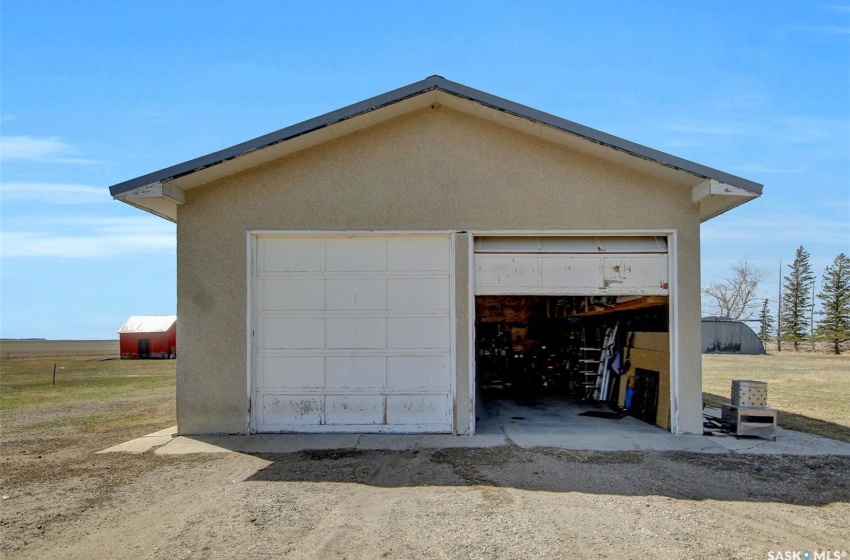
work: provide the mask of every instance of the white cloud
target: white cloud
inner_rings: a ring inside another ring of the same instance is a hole
[[[753,173],[768,174],[789,174],[802,173],[807,169],[803,166],[785,167],[776,167],[757,162],[743,164],[734,166],[734,171],[737,172]]]
[[[0,161],[28,161],[82,164],[92,164],[101,162],[89,159],[70,157],[75,151],[72,146],[54,137],[10,136],[0,136]]]
[[[663,125],[659,128],[676,132],[683,132],[691,134],[704,135],[743,136],[748,136],[750,133],[747,128],[739,123],[724,123],[717,121],[710,123],[702,123],[693,121],[681,122]]]
[[[821,207],[833,210],[839,209],[848,212],[848,218],[850,218],[850,198],[827,198],[825,199],[819,199],[817,204]]]
[[[35,201],[52,204],[92,204],[112,202],[108,189],[81,184],[32,182],[2,182],[0,186],[0,193],[3,203],[22,201]]]
[[[54,137],[40,138],[28,136],[1,136],[0,141],[0,160],[4,161],[17,160],[23,160],[40,161],[53,159],[71,152],[70,146]]]
[[[703,147],[704,143],[694,139],[674,139],[676,140],[665,141],[665,148],[673,150],[677,149],[686,148],[699,148]]]
[[[778,118],[754,120],[740,119],[733,121],[716,120],[706,121],[690,119],[661,125],[661,129],[697,135],[725,136],[750,138],[799,144],[830,142],[843,137],[846,133],[846,121],[842,119],[834,119],[815,117],[786,116]]]
[[[663,122],[659,125],[668,137],[665,143],[678,142],[685,144],[689,142],[703,142],[718,154],[722,154],[726,162],[723,168],[733,173],[762,175],[764,179],[773,176],[807,173],[817,169],[823,164],[845,163],[850,145],[848,141],[846,119],[809,116],[790,116],[764,117],[742,114],[737,120],[692,118]],[[756,160],[750,156],[737,162],[735,154],[740,155],[755,148],[760,157]]]
[[[60,231],[5,231],[0,234],[0,254],[5,258],[45,257],[56,258],[93,258],[116,257],[134,254],[173,254],[176,247],[174,224],[148,217],[126,218],[85,218],[81,217],[52,221],[51,225],[64,226],[83,231],[64,234]]]
[[[839,220],[825,220],[818,217],[798,215],[797,216],[755,219],[726,220],[723,224],[703,224],[701,231],[701,240],[706,241],[722,240],[749,241],[765,241],[788,240],[798,243],[802,240],[811,239],[816,240],[820,243],[834,245],[846,245],[850,235],[850,223]]]
[[[150,232],[159,233],[167,233],[173,237],[175,233],[175,225],[163,219],[145,214],[131,217],[93,217],[79,216],[64,218],[60,223],[64,225],[87,228],[110,235],[129,235],[142,234]]]

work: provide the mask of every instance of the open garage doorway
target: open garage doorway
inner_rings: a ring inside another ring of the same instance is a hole
[[[550,424],[587,422],[588,427],[599,424],[584,419],[618,420],[630,416],[665,429],[669,428],[670,373],[668,326],[668,298],[661,296],[584,297],[580,296],[477,296],[475,302],[477,423],[479,432],[498,423]]]
[[[475,359],[476,433],[513,429],[546,430],[596,429],[602,425],[639,423],[670,429],[671,375],[670,312],[667,243],[664,237],[484,237],[475,239]]]

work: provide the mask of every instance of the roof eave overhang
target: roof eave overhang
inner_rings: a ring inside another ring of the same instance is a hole
[[[321,143],[445,98],[441,94],[487,108],[540,127],[542,136],[552,133],[574,137],[692,176],[687,184],[695,189],[707,181],[732,187],[736,194],[732,195],[727,192],[713,192],[698,201],[694,193],[694,202],[699,203],[701,220],[706,220],[760,195],[763,185],[733,175],[664,153],[502,98],[435,76],[426,79],[220,151],[120,183],[110,187],[110,194],[116,199],[172,221],[177,220],[177,207],[183,203],[183,191],[314,145]],[[462,101],[448,104],[463,110]]]
[[[757,198],[760,194],[714,179],[706,179],[692,187],[692,202],[699,205],[700,215],[700,221],[704,222],[751,200]]]
[[[121,201],[176,223],[177,217],[177,206],[182,205],[185,201],[183,190],[164,181],[155,181],[155,182],[147,184],[113,195],[113,199]]]

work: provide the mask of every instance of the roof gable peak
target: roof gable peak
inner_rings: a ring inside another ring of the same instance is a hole
[[[688,185],[705,192],[704,183],[708,181],[724,187],[711,190],[707,196],[714,196],[713,205],[707,205],[702,219],[708,219],[761,194],[762,185],[703,165],[674,156],[452,81],[435,74],[422,80],[348,106],[207,155],[111,186],[110,193],[115,198],[175,222],[176,206],[183,203],[183,189],[194,187],[266,162],[399,115],[430,103],[426,96],[431,92],[453,108],[495,118],[500,114],[516,123],[525,122],[559,135],[631,156],[689,176]],[[697,199],[693,202],[702,204],[706,198]],[[718,201],[717,197],[726,194],[725,200]]]

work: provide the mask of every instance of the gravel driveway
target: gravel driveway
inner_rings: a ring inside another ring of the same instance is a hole
[[[769,550],[850,550],[850,458],[644,452],[582,452],[508,445],[493,448],[402,451],[309,451],[277,455],[236,453],[174,456],[110,454],[94,455],[105,446],[102,437],[85,436],[3,441],[1,551],[9,558],[552,558],[766,558]],[[115,443],[136,434],[114,433]]]

